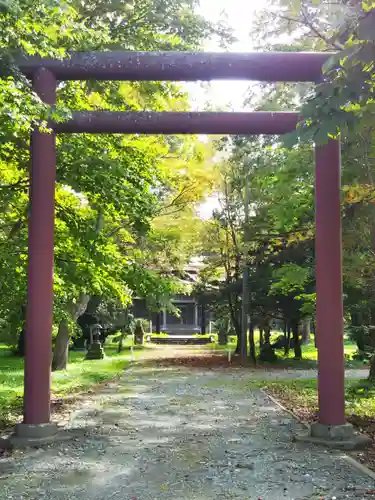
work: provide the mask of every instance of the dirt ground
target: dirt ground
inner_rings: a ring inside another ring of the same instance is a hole
[[[179,363],[174,367],[163,366],[167,362],[159,360],[150,365],[136,364],[115,383],[104,385],[75,404],[67,425],[73,436],[71,440],[42,449],[15,453],[11,456],[0,460],[0,498],[10,500],[169,500],[253,499],[258,500],[301,499],[374,499],[375,482],[350,465],[342,454],[328,451],[324,449],[294,442],[293,435],[303,428],[290,414],[285,413],[258,389],[250,388],[248,383],[254,376],[253,372],[243,372],[233,369],[220,373],[216,370],[200,368],[192,370]],[[182,352],[179,346],[172,357]]]

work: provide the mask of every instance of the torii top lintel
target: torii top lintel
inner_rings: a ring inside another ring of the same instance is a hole
[[[58,80],[87,80],[92,79],[103,80],[150,81],[208,81],[216,79],[238,79],[269,82],[318,82],[322,75],[322,65],[333,54],[326,52],[271,52],[237,53],[224,52],[216,53],[162,52],[134,52],[74,52],[67,58],[62,60],[44,59],[37,57],[29,57],[19,60],[18,64],[19,68],[27,77],[32,78],[36,70],[42,67],[52,72]]]

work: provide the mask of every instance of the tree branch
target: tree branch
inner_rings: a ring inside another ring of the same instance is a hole
[[[336,41],[332,40],[327,37],[317,29],[313,23],[313,22],[308,19],[308,16],[304,8],[302,6],[301,11],[304,20],[305,21],[301,23],[304,24],[319,38],[324,41],[327,45],[331,45],[339,51],[344,49],[344,46],[340,43]]]
[[[294,23],[299,24],[308,28],[320,39],[324,41],[328,46],[331,46],[338,50],[343,50],[344,46],[339,43],[331,40],[318,30],[312,22],[308,18],[303,8],[302,7],[301,11],[303,18],[303,20],[272,12],[270,12],[273,17],[276,18],[282,19],[286,21]]]

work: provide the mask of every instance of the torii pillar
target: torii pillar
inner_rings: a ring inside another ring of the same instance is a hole
[[[31,139],[30,198],[28,245],[28,284],[25,347],[24,410],[24,422],[16,427],[15,434],[11,439],[12,444],[18,446],[26,445],[30,446],[43,444],[55,439],[57,435],[57,425],[50,422],[50,393],[52,342],[53,300],[54,227],[55,184],[56,174],[56,144],[54,132],[42,132],[34,129]],[[33,88],[44,102],[52,106],[56,104],[56,79],[50,71],[41,68],[34,73]]]
[[[362,447],[370,442],[368,437],[354,434],[352,425],[345,422],[345,402],[344,383],[345,377],[344,352],[342,261],[341,193],[341,163],[340,140],[328,139],[327,144],[316,146],[315,155],[316,166],[315,177],[315,221],[316,225],[315,244],[316,279],[316,309],[318,360],[318,389],[319,411],[318,423],[312,424],[309,435],[296,436],[298,440],[307,441],[332,447],[347,449]]]
[[[342,270],[342,240],[341,217],[341,164],[340,141],[329,139],[327,144],[316,147],[315,205],[316,217],[315,255],[316,259],[316,301],[317,323],[318,369],[319,423],[326,425],[344,425],[345,419],[344,376],[345,378],[344,360],[343,301]]]

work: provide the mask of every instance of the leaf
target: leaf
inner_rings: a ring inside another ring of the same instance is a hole
[[[362,9],[366,12],[368,12],[375,8],[375,4],[374,0],[362,0]]]
[[[343,61],[346,57],[351,57],[355,55],[361,49],[357,45],[352,47],[348,47],[336,53],[329,57],[324,63],[322,67],[323,74],[327,73],[334,69],[338,69],[342,65]]]

